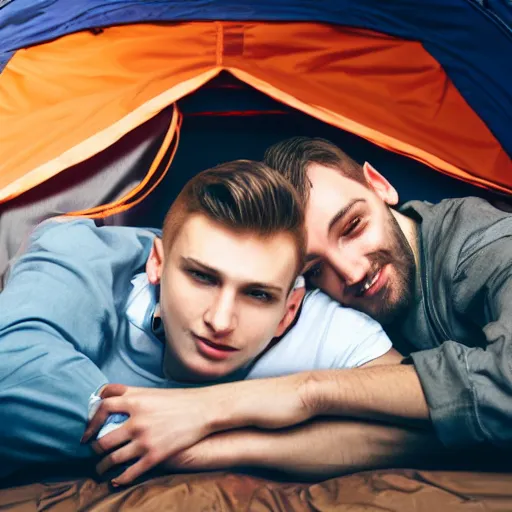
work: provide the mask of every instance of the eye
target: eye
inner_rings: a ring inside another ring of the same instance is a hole
[[[269,303],[271,303],[275,301],[275,297],[271,294],[267,292],[262,290],[255,289],[253,290],[249,290],[245,292],[247,296],[260,302]]]
[[[193,280],[201,284],[209,285],[213,285],[217,284],[217,280],[215,276],[209,274],[196,269],[186,269],[186,271]]]
[[[362,221],[361,217],[358,216],[351,220],[347,226],[343,233],[343,236],[349,236],[349,235],[354,233],[357,229],[359,227],[362,225]]]

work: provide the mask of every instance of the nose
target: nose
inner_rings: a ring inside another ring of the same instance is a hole
[[[349,251],[332,250],[327,254],[328,263],[347,287],[351,286],[358,283],[365,278],[370,270],[370,265],[368,259],[363,256],[350,253]]]
[[[215,336],[222,336],[231,332],[235,329],[237,321],[237,317],[235,309],[235,298],[234,294],[227,290],[220,290],[213,298],[212,302],[205,311],[203,318],[205,323]]]

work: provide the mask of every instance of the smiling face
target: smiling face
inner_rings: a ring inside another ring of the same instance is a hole
[[[412,250],[402,228],[410,228],[411,221],[390,209],[389,205],[397,204],[398,198],[396,191],[377,171],[365,163],[364,174],[369,187],[346,177],[336,170],[319,164],[310,164],[307,169],[307,176],[311,184],[306,212],[306,226],[308,237],[307,252],[308,256],[307,275],[312,284],[321,288],[341,303],[359,310],[371,316],[381,323],[388,324],[398,317],[408,306],[412,298],[416,267]]]
[[[249,363],[265,349],[274,336],[280,336],[292,322],[303,295],[303,290],[289,291],[296,274],[297,260],[296,242],[289,233],[281,233],[266,237],[232,231],[200,214],[193,214],[186,219],[168,252],[164,254],[162,241],[157,238],[147,264],[148,279],[154,284],[160,283],[160,307],[166,335],[165,373],[170,378],[185,381],[199,381],[212,380],[225,376]]]

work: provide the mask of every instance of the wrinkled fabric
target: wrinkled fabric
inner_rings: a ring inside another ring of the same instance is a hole
[[[19,249],[36,226],[44,220],[73,211],[89,208],[113,201],[122,197],[126,192],[138,185],[145,175],[159,147],[161,137],[168,124],[172,113],[167,110],[130,133],[117,144],[74,168],[69,169],[52,180],[48,180],[38,187],[0,207],[0,292],[3,287],[4,276],[11,262],[19,255]],[[106,219],[105,223],[115,225],[126,224],[126,215],[119,214]]]
[[[285,483],[244,475],[223,472],[199,474],[181,474],[151,479],[120,491],[112,491],[106,483],[99,484],[91,480],[80,480],[55,484],[40,484],[0,490],[0,509],[5,512],[61,512],[75,510],[94,512],[141,510],[145,512],[159,512],[163,510],[181,512],[195,511],[250,512],[332,512],[336,511],[367,512],[399,511],[408,512],[495,512],[512,511],[512,475],[503,473],[482,473],[435,471],[386,470],[361,473],[332,479],[317,483]]]

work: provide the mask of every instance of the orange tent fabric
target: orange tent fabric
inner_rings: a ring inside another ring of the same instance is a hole
[[[446,173],[475,184],[512,193],[512,162],[485,125],[463,99],[437,62],[417,43],[365,30],[314,23],[276,23],[192,22],[177,24],[139,24],[107,28],[100,33],[81,32],[17,52],[0,76],[0,202],[9,200],[73,165],[101,151],[169,105],[190,93],[224,70],[276,99],[333,125],[354,133],[388,149],[410,156]]]

